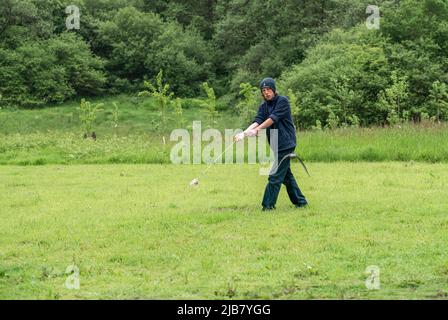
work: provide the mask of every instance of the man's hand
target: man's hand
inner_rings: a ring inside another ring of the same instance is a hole
[[[237,142],[238,142],[244,139],[245,135],[245,133],[243,132],[240,133],[234,136],[234,141]]]
[[[260,130],[254,129],[250,129],[252,130],[248,130],[246,133],[247,136],[252,137],[257,136],[259,131]]]

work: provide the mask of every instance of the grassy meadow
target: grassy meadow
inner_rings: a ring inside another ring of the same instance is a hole
[[[87,164],[170,164],[170,148],[177,142],[169,142],[170,131],[179,127],[175,119],[171,118],[164,129],[153,125],[159,122],[159,113],[152,100],[143,100],[133,97],[124,95],[97,101],[104,103],[93,128],[97,135],[97,142],[90,139],[83,139],[78,108],[79,102],[73,102],[57,107],[33,110],[0,110],[0,165]],[[367,128],[344,128],[332,130],[298,132],[298,145],[297,152],[307,161],[329,162],[338,161],[375,161],[397,161],[448,162],[448,126],[444,124],[428,123],[418,125],[410,124],[384,128],[379,127]],[[248,123],[243,123],[234,112],[222,112],[213,125],[206,120],[207,116],[203,109],[199,108],[196,99],[184,102],[183,127],[191,132],[193,120],[202,120],[202,128],[214,127],[224,133],[225,129],[245,128]],[[113,101],[119,105],[119,114],[118,127],[114,127],[113,118]]]
[[[447,206],[443,200],[448,192],[448,165],[416,163],[339,163],[309,163],[312,177],[305,176],[298,165],[293,168],[300,185],[310,202],[309,209],[294,209],[282,189],[276,212],[260,212],[260,202],[266,178],[258,175],[258,165],[216,165],[195,189],[188,186],[189,182],[204,166],[142,165],[2,166],[0,248],[0,298],[77,299],[310,299],[385,299],[444,298],[448,297]],[[373,264],[380,268],[381,290],[367,290],[365,268]],[[64,285],[67,278],[66,267],[73,263],[79,267],[80,290],[68,290]]]
[[[446,299],[448,295],[447,213],[448,175],[448,127],[444,124],[403,125],[391,128],[348,128],[335,130],[298,132],[298,152],[306,162],[312,177],[307,177],[299,164],[293,163],[292,170],[311,205],[303,209],[293,208],[283,187],[275,211],[267,213],[260,211],[266,177],[258,174],[259,164],[214,165],[201,180],[199,187],[190,187],[188,183],[205,169],[207,165],[171,165],[169,159],[171,143],[163,144],[163,136],[169,137],[169,130],[161,133],[152,126],[157,120],[157,110],[148,102],[125,96],[104,99],[105,104],[94,126],[98,140],[83,139],[76,107],[80,101],[40,110],[0,110],[0,299]],[[367,278],[366,267],[374,265],[380,268],[380,290],[367,290],[365,283]],[[73,264],[79,268],[80,290],[71,290],[66,287],[67,267]],[[235,113],[222,113],[216,124],[217,129],[242,127]],[[186,127],[206,116],[193,104],[184,110]],[[120,108],[118,129],[112,123],[112,101],[117,101]],[[166,129],[176,127],[173,120]]]

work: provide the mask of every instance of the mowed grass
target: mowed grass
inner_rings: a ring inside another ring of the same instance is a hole
[[[448,192],[448,165],[407,162],[375,163],[308,163],[312,177],[306,177],[298,164],[293,164],[293,171],[310,203],[309,209],[293,209],[283,187],[275,212],[261,213],[260,203],[267,177],[258,175],[258,165],[215,165],[201,180],[199,188],[192,188],[188,185],[206,166],[143,165],[1,166],[0,191],[0,299],[261,299],[391,299],[437,298],[446,299],[448,295],[448,221],[446,196]],[[373,264],[380,268],[381,290],[366,290],[366,268]],[[80,269],[80,290],[68,290],[64,284],[67,278],[66,268],[74,262]]]

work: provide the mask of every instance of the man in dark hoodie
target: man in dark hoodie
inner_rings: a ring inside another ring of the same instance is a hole
[[[256,136],[261,129],[266,129],[268,142],[273,146],[270,140],[270,129],[278,129],[278,135],[277,150],[273,150],[275,154],[274,170],[270,173],[262,202],[263,211],[274,210],[282,183],[285,184],[289,198],[294,205],[298,208],[303,207],[307,205],[307,201],[299,188],[290,168],[290,159],[288,155],[294,152],[296,145],[296,133],[292,118],[290,104],[286,97],[277,95],[275,81],[271,78],[264,78],[260,84],[260,89],[265,101],[260,105],[256,116],[252,124],[242,133],[235,136],[235,141],[240,141],[246,136]]]

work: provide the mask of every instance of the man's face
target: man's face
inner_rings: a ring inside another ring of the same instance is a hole
[[[263,88],[262,90],[262,94],[265,99],[265,100],[269,101],[273,99],[275,95],[274,91],[270,88]]]

